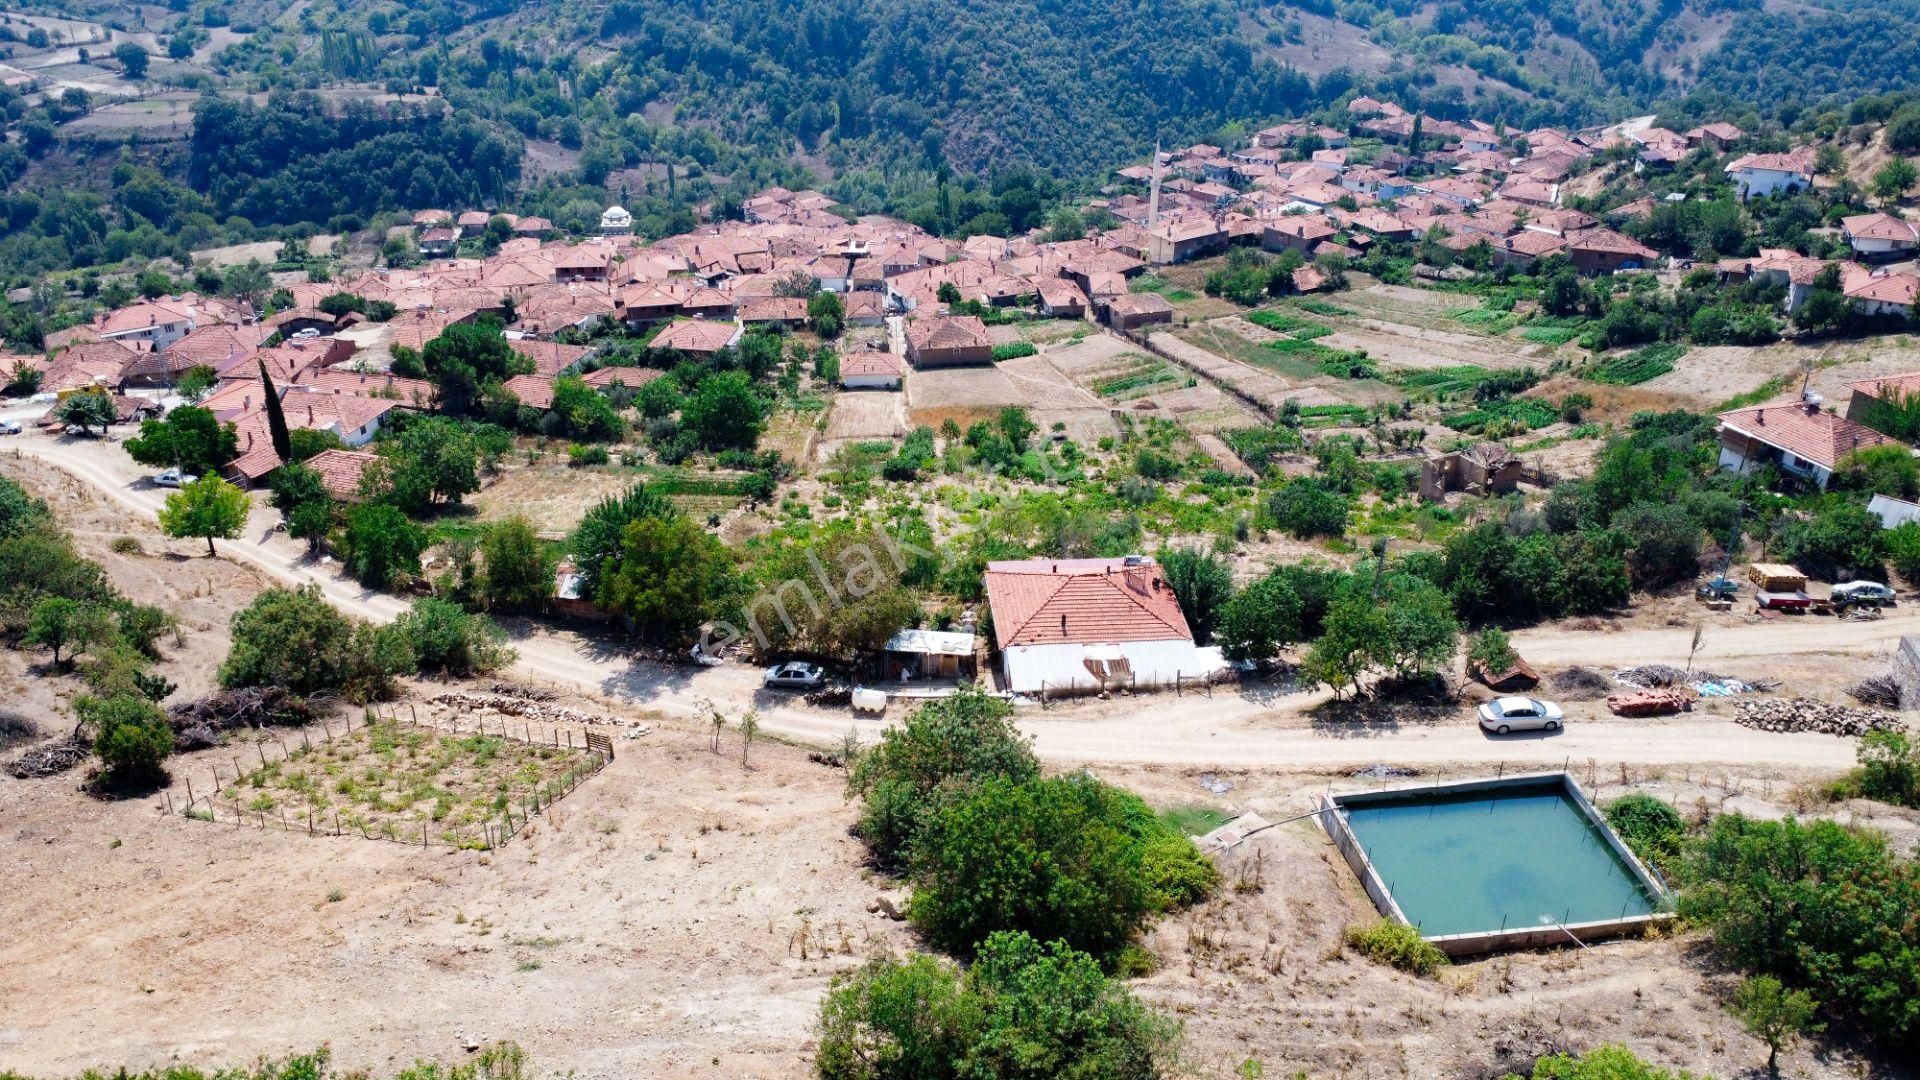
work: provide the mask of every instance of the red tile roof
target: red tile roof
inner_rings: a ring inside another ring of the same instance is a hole
[[[987,347],[991,345],[991,339],[983,322],[977,316],[950,316],[917,321],[910,324],[905,332],[908,342],[915,351],[931,349],[957,349]]]
[[[1181,639],[1191,641],[1191,631],[1159,567],[1150,561],[1129,567],[1123,559],[1036,560],[990,562],[984,577],[997,641],[1002,649],[1018,645],[1077,643],[1084,644]]]
[[[1841,456],[1855,450],[1897,441],[1885,435],[1847,419],[1790,398],[1717,414],[1723,425],[1759,441],[1786,451],[1831,471]]]
[[[671,348],[690,353],[714,353],[730,344],[740,328],[732,322],[697,320],[687,320],[670,324],[651,340],[651,347],[657,349]]]
[[[546,376],[522,374],[512,377],[503,384],[505,390],[514,394],[523,405],[543,410],[550,408],[553,400],[555,380]]]
[[[339,449],[327,449],[307,460],[304,464],[318,474],[324,487],[334,498],[346,501],[357,501],[362,477],[366,468],[377,459],[377,454]]]

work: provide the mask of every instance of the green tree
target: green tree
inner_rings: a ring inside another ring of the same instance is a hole
[[[251,497],[218,475],[204,475],[168,496],[158,515],[163,534],[176,538],[205,538],[210,556],[216,554],[214,539],[239,537],[245,526],[251,505]]]
[[[305,462],[327,450],[347,448],[338,434],[329,429],[301,428],[289,432],[291,456],[285,460],[292,462]]]
[[[1920,175],[1913,163],[1904,158],[1895,157],[1889,160],[1874,173],[1871,180],[1872,192],[1881,199],[1890,202],[1897,200],[1913,187]]]
[[[341,613],[323,598],[316,584],[297,587],[268,589],[231,618],[231,648],[218,673],[222,687],[281,686],[300,696],[337,692],[356,702],[391,697],[393,676],[416,667],[405,640],[388,628],[378,629]]]
[[[1839,460],[1829,486],[1837,490],[1854,491],[1869,495],[1882,494],[1909,500],[1920,497],[1920,466],[1907,446],[1895,443],[1885,443],[1844,454]]]
[[[813,294],[808,303],[808,317],[817,333],[824,339],[831,340],[839,336],[845,324],[845,306],[838,294],[826,291]]]
[[[566,434],[573,438],[588,442],[615,442],[624,435],[625,425],[607,397],[576,376],[563,376],[555,382],[551,407],[552,413],[561,418]]]
[[[1731,1010],[1751,1034],[1765,1042],[1769,1050],[1767,1070],[1777,1076],[1777,1057],[1781,1048],[1790,1044],[1802,1034],[1821,1030],[1824,1026],[1813,1021],[1819,1005],[1805,991],[1788,991],[1777,978],[1765,974],[1747,977],[1735,988]]]
[[[1301,638],[1302,603],[1290,581],[1278,574],[1270,574],[1252,582],[1222,605],[1214,634],[1227,658],[1238,661],[1260,661],[1272,659],[1282,647]]]
[[[121,65],[127,78],[134,80],[143,80],[147,75],[151,56],[143,46],[131,41],[123,41],[115,45],[112,54]]]
[[[1920,805],[1920,765],[1916,764],[1911,740],[1906,733],[1892,730],[1874,730],[1861,735],[1856,750],[1860,793],[1866,797],[1905,806]]]
[[[97,427],[103,432],[118,419],[117,410],[111,395],[105,392],[83,391],[66,396],[54,409],[54,419],[63,424],[77,426],[85,433],[91,434],[91,429]]]
[[[736,580],[731,552],[718,539],[687,518],[643,517],[626,526],[618,559],[609,567],[603,565],[596,600],[601,606],[628,616],[646,632],[686,630],[712,618],[734,592]]]
[[[1696,520],[1680,505],[1641,501],[1615,515],[1613,526],[1628,539],[1627,568],[1635,586],[1648,590],[1660,589],[1678,582],[1692,579],[1699,571],[1702,531]]]
[[[221,289],[222,295],[240,302],[256,313],[263,310],[263,298],[272,292],[274,286],[268,270],[257,260],[249,260],[246,264],[228,268],[223,275]]]
[[[1196,643],[1206,643],[1212,639],[1216,621],[1233,594],[1232,570],[1228,563],[1217,555],[1192,548],[1164,549],[1158,557],[1167,582],[1186,617]]]
[[[489,607],[504,610],[538,610],[552,595],[554,583],[553,565],[531,522],[523,515],[515,514],[489,527],[481,538],[479,548],[484,567],[484,591]]]
[[[219,377],[215,369],[207,365],[195,365],[182,374],[176,382],[174,392],[187,401],[196,404],[207,396],[218,385]]]
[[[883,864],[897,865],[927,821],[943,804],[994,777],[1020,783],[1038,778],[1040,766],[1027,741],[1013,725],[1011,705],[979,688],[964,685],[956,694],[927,702],[909,715],[903,724],[885,729],[877,745],[859,757],[849,774],[848,794],[861,796],[865,804],[856,830]]]
[[[103,609],[92,603],[53,596],[42,599],[33,607],[22,641],[23,645],[47,647],[51,652],[53,665],[57,668],[63,667],[62,651],[72,649],[65,661],[112,637],[114,626]]]
[[[1813,333],[1834,333],[1843,331],[1853,323],[1855,315],[1851,301],[1843,292],[1838,264],[1830,264],[1815,276],[1806,298],[1792,316],[1794,324],[1801,329]]]
[[[153,702],[136,694],[122,694],[103,698],[83,697],[76,701],[75,710],[92,737],[93,749],[104,767],[99,781],[106,789],[123,791],[140,789],[159,784],[165,777],[164,763],[173,751],[173,733],[165,716]]]
[[[1302,539],[1318,536],[1339,536],[1344,534],[1350,509],[1349,500],[1323,479],[1316,477],[1301,477],[1288,482],[1270,496],[1267,507],[1270,517],[1280,529]]]
[[[461,677],[494,672],[510,665],[516,657],[515,651],[505,644],[506,634],[487,616],[469,613],[456,604],[433,597],[423,597],[415,600],[408,611],[394,621],[393,630],[411,652],[414,663],[423,673],[445,673]]]
[[[283,462],[293,460],[291,437],[284,411],[284,405],[269,376],[264,359],[258,361],[258,370],[263,392],[263,406],[267,417],[271,442],[277,456]]]
[[[700,447],[710,450],[751,449],[756,445],[765,421],[766,408],[745,371],[729,371],[710,374],[702,378],[692,395],[684,402],[681,412],[682,426],[692,434]]]
[[[421,357],[425,372],[437,387],[440,407],[454,415],[465,415],[480,402],[483,387],[532,370],[531,360],[510,348],[498,320],[484,317],[476,323],[451,325],[424,346]]]
[[[968,956],[996,931],[1021,931],[1045,941],[1058,940],[1102,959],[1117,955],[1155,909],[1155,897],[1146,880],[1140,838],[1130,829],[1131,796],[1083,775],[1018,783],[998,778],[986,779],[973,792],[945,803],[932,814],[909,849],[910,877],[916,887],[909,904],[909,919],[932,943]]]
[[[1063,243],[1085,239],[1087,230],[1086,222],[1080,213],[1070,206],[1062,206],[1054,211],[1049,219],[1048,228],[1048,240],[1055,243]]]
[[[1032,438],[1038,431],[1038,426],[1032,419],[1028,410],[1019,406],[1009,406],[1001,409],[996,419],[996,425],[1002,438],[1006,440],[1016,455],[1026,451]]]
[[[373,589],[382,589],[411,580],[420,574],[420,556],[430,543],[427,534],[395,507],[384,503],[366,503],[349,510],[343,541],[346,568],[361,583]]]
[[[1654,796],[1642,793],[1632,793],[1605,806],[1608,822],[1639,858],[1649,864],[1667,871],[1680,855],[1685,834],[1685,821],[1674,807]]]
[[[679,513],[670,500],[637,482],[620,495],[603,498],[586,513],[567,542],[579,575],[582,595],[591,598],[600,596],[600,584],[622,552],[628,526],[643,519],[678,517]]]
[[[1680,914],[1708,928],[1721,958],[1754,974],[1769,975],[1816,995],[1826,1006],[1892,1046],[1911,1045],[1920,1031],[1920,926],[1911,916],[1920,909],[1920,867],[1892,856],[1883,833],[1848,829],[1832,821],[1756,821],[1734,813],[1716,817],[1703,839],[1690,847],[1681,866]]]
[[[926,955],[880,959],[835,980],[822,1007],[815,1071],[824,1080],[958,1080],[990,1077],[999,1080],[1156,1080],[1171,1073],[1179,1040],[1179,1025],[1137,1001],[1119,981],[1106,977],[1096,959],[1056,941],[1043,945],[1024,933],[993,934],[981,947],[976,962],[961,972]]]
[[[209,410],[191,406],[182,406],[172,410],[163,420],[143,420],[139,436],[126,440],[124,446],[135,462],[156,467],[176,467],[193,474],[210,474],[238,456],[238,441],[234,424],[221,424]]]
[[[456,420],[430,416],[412,419],[398,435],[379,444],[380,459],[366,470],[362,477],[363,494],[390,502],[406,513],[425,514],[441,502],[459,503],[463,497],[480,489],[479,469],[482,450],[479,440]]]

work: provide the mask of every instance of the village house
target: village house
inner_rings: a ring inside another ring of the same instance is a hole
[[[1789,193],[1812,186],[1814,166],[1814,151],[1812,147],[1802,147],[1788,153],[1747,154],[1729,163],[1724,171],[1734,182],[1742,200],[1784,192]]]
[[[1148,255],[1146,261],[1154,265],[1164,265],[1184,262],[1223,250],[1228,244],[1228,233],[1209,218],[1189,218],[1164,222],[1148,231]]]
[[[1841,236],[1851,247],[1856,257],[1866,261],[1901,258],[1912,254],[1920,238],[1914,226],[1903,218],[1884,212],[1846,216],[1841,223]]]
[[[1597,228],[1572,237],[1568,244],[1568,254],[1578,272],[1587,275],[1609,274],[1628,269],[1650,268],[1658,264],[1658,253],[1625,235],[1606,229]]]
[[[378,460],[378,455],[368,452],[330,448],[309,458],[304,464],[319,476],[320,481],[331,497],[342,502],[360,502],[362,479],[368,467]]]
[[[899,358],[891,353],[874,350],[853,352],[843,358],[840,365],[840,386],[849,389],[898,390],[902,384],[903,369]]]
[[[109,313],[91,328],[97,340],[115,342],[131,348],[163,350],[193,331],[199,324],[198,312],[190,301],[163,298],[139,302]]]
[[[1842,275],[1842,291],[1857,312],[1864,316],[1906,319],[1911,316],[1920,297],[1920,277],[1908,272],[1871,271],[1850,264]]]
[[[453,255],[457,248],[460,237],[459,229],[451,227],[435,227],[421,231],[418,240],[419,251],[422,255],[431,258],[441,258]]]
[[[1157,688],[1210,679],[1223,667],[1215,651],[1198,649],[1180,606],[1156,561],[1138,555],[1112,559],[1039,559],[989,562],[984,579],[1005,689],[1017,694],[1090,693],[1117,687]]]
[[[1841,458],[1850,452],[1896,441],[1851,419],[1823,411],[1817,398],[1785,399],[1719,414],[1720,468],[1743,473],[1773,465],[1824,490]]]
[[[970,316],[939,316],[911,321],[906,328],[906,359],[917,369],[992,364],[992,341],[983,322],[978,317]]]
[[[1846,385],[1850,395],[1844,415],[1846,419],[1861,425],[1870,425],[1870,416],[1879,403],[1902,404],[1909,402],[1920,402],[1920,372],[1852,382]]]
[[[1173,306],[1165,297],[1152,292],[1122,294],[1112,297],[1102,308],[1103,321],[1119,330],[1134,330],[1147,325],[1172,323],[1174,314]]]
[[[744,335],[744,328],[734,322],[692,319],[673,322],[660,331],[650,342],[650,348],[657,350],[671,349],[692,355],[711,355],[737,344]]]
[[[1744,132],[1733,124],[1722,122],[1714,122],[1696,127],[1683,133],[1683,139],[1690,148],[1704,145],[1717,152],[1724,152],[1736,142],[1744,136]]]

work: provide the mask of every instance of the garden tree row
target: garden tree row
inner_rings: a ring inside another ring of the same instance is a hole
[[[848,789],[864,801],[857,830],[883,864],[904,869],[913,888],[908,917],[930,942],[972,962],[964,975],[927,956],[877,963],[836,981],[823,1007],[816,1070],[831,1080],[909,1075],[935,1077],[1161,1077],[1172,1065],[1178,1026],[1137,1002],[1103,971],[1139,965],[1135,939],[1153,915],[1199,902],[1216,889],[1217,871],[1186,837],[1159,819],[1137,797],[1084,775],[1041,778],[1038,762],[1011,722],[1011,706],[979,689],[965,690],[923,706],[852,763]]]

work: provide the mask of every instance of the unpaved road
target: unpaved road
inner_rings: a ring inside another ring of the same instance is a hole
[[[1622,721],[1598,703],[1569,704],[1569,728],[1552,736],[1490,738],[1464,717],[1438,723],[1375,727],[1315,726],[1305,709],[1323,700],[1322,694],[1268,695],[1257,688],[1220,688],[1214,695],[1078,703],[1049,711],[1024,711],[1020,720],[1042,757],[1062,764],[1110,763],[1327,769],[1379,761],[1429,765],[1471,762],[1537,768],[1590,758],[1634,764],[1732,764],[1833,770],[1854,764],[1853,742],[1823,735],[1761,733],[1732,724],[1729,704],[1717,701],[1682,719]],[[708,698],[733,715],[755,706],[769,732],[822,743],[836,741],[853,726],[869,739],[885,722],[851,718],[847,712],[806,706],[795,697],[760,690],[757,669],[736,663],[705,670],[638,660],[607,643],[563,630],[531,627],[515,635],[522,677],[672,714],[692,715],[696,698]],[[1881,621],[1819,623],[1816,631],[1802,618],[1712,632],[1696,662],[1736,661],[1757,676],[1771,673],[1770,659],[1805,664],[1810,656],[1859,667],[1890,652],[1902,634],[1920,633],[1920,605],[1907,605]],[[219,542],[220,553],[291,583],[316,583],[343,611],[385,622],[405,609],[403,600],[367,590],[339,574],[336,565],[305,560],[300,546],[273,531],[279,515],[260,503],[244,538]],[[1601,670],[1684,658],[1692,632],[1687,627],[1606,632],[1547,627],[1515,634],[1515,644],[1531,661],[1549,665],[1578,663]],[[113,442],[27,436],[14,443],[17,453],[69,471],[133,513],[152,517],[164,500]]]

